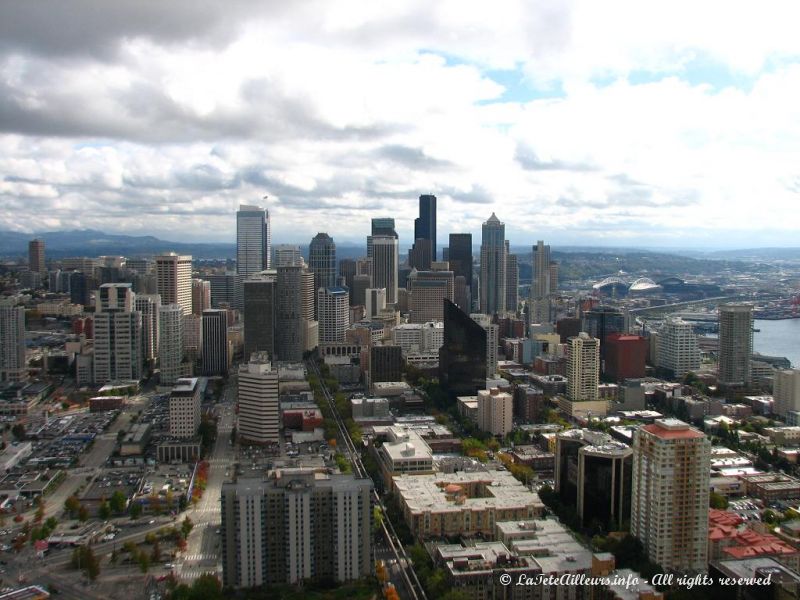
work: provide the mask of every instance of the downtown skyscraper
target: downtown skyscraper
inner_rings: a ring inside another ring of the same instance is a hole
[[[460,309],[468,313],[472,311],[473,269],[472,234],[468,233],[451,233],[449,237],[448,256],[449,265],[454,274],[454,300]]]
[[[372,288],[386,288],[386,299],[387,305],[393,305],[397,302],[398,288],[399,258],[398,238],[386,235],[371,237],[372,261]]]
[[[503,314],[506,310],[506,260],[505,225],[492,213],[491,217],[482,225],[482,237],[480,267],[480,311],[486,315]]]
[[[268,211],[258,206],[248,205],[241,205],[237,214],[237,274],[245,276],[270,268],[271,264],[271,236],[269,216]]]
[[[553,272],[551,265],[550,247],[540,240],[532,249],[533,278],[530,293],[529,317],[530,323],[550,323],[552,319],[551,310],[551,295],[555,289],[554,282],[550,282]]]
[[[309,270],[314,273],[314,289],[315,293],[320,288],[334,287],[336,284],[336,246],[334,240],[326,233],[320,231],[311,241],[309,248]]]
[[[136,309],[135,294],[130,283],[117,283],[115,284],[104,284],[99,288],[96,298],[96,306],[94,320],[94,383],[104,383],[117,380],[139,380],[142,376],[143,353],[142,348],[142,313]]]
[[[192,314],[192,255],[179,255],[173,252],[155,257],[156,267],[157,292],[160,296],[162,305],[177,304],[181,306],[184,315]]]
[[[420,195],[419,200],[419,217],[414,220],[414,241],[413,246],[409,253],[409,265],[421,271],[430,270],[432,262],[436,261],[437,256],[436,235],[436,197],[432,195]]]

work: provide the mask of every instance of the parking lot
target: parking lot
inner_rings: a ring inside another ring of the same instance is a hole
[[[742,517],[745,521],[761,521],[761,509],[760,507],[763,503],[759,500],[743,498],[729,501],[728,510],[736,513]]]

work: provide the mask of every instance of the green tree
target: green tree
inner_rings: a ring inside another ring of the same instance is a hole
[[[87,577],[93,581],[98,577],[100,570],[99,560],[95,556],[91,546],[78,546],[73,552],[71,559],[72,568],[78,570],[83,570]]]
[[[78,519],[82,522],[86,522],[89,518],[89,513],[87,507],[82,504],[81,504],[78,510]]]
[[[125,509],[127,501],[126,495],[117,489],[112,495],[109,501],[109,505],[111,510],[116,514],[121,514]]]
[[[217,577],[206,572],[196,579],[191,587],[190,600],[222,600],[223,596],[221,583]]]
[[[728,508],[728,500],[722,495],[712,491],[710,494],[710,507],[715,509],[719,509],[723,510]]]
[[[147,573],[150,565],[150,560],[148,554],[143,551],[138,553],[137,562],[142,573]]]
[[[189,533],[190,533],[194,526],[192,521],[187,515],[183,521],[182,520],[181,527],[181,532],[184,538],[188,538]]]
[[[133,519],[137,519],[141,516],[142,512],[142,507],[141,503],[137,502],[132,502],[129,509],[131,518]]]
[[[98,511],[98,515],[101,519],[106,520],[111,516],[111,509],[108,502],[104,501],[100,504]]]
[[[70,495],[66,500],[64,504],[65,510],[69,513],[70,517],[74,517],[79,510],[81,505],[79,499],[74,495]]]
[[[153,544],[151,555],[151,560],[155,563],[160,562],[161,558],[161,554],[160,545],[158,541],[159,540],[155,540]]]

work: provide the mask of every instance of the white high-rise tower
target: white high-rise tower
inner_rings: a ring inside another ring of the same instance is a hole
[[[241,205],[237,213],[237,274],[246,276],[270,268],[271,264],[271,241],[269,215],[268,211],[258,206],[248,205]]]

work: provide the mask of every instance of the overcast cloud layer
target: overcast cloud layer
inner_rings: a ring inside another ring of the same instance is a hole
[[[515,244],[542,239],[559,243],[667,246],[800,245],[800,35],[800,3],[788,2],[645,2],[411,1],[391,3],[327,0],[319,2],[102,1],[34,2],[0,3],[0,230],[35,231],[88,228],[182,240],[233,241],[238,203],[258,203],[267,194],[275,241],[305,242],[322,229],[341,242],[364,240],[371,216],[396,216],[401,237],[409,243],[419,194],[434,193],[439,199],[439,238],[454,230],[479,232],[481,223],[495,210]]]

